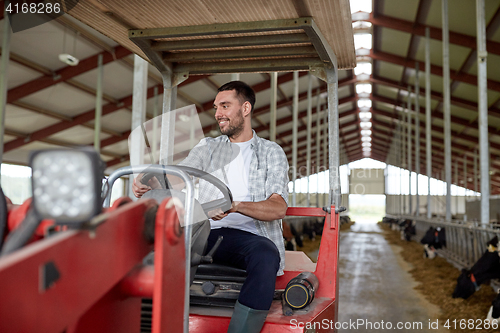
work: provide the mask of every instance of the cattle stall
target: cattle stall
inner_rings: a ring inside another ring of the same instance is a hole
[[[477,222],[467,222],[460,220],[456,220],[453,222],[445,222],[444,220],[432,219],[427,219],[422,217],[408,216],[404,215],[399,218],[410,219],[416,221],[416,231],[415,240],[419,241],[425,234],[429,227],[440,227],[446,229],[446,247],[437,250],[437,253],[459,269],[472,267],[479,259],[487,249],[487,242],[496,236],[500,237],[500,229],[496,229],[489,226],[483,226]],[[500,283],[497,281],[491,284],[497,288]],[[395,218],[395,216],[387,216]]]

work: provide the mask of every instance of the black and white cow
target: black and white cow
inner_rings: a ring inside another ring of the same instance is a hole
[[[488,251],[492,252],[500,250],[499,249],[499,241],[498,236],[494,236],[488,243],[487,241]],[[500,254],[499,255],[500,257]]]
[[[486,244],[490,247],[488,249],[483,255],[473,266],[470,270],[463,269],[457,280],[457,284],[452,296],[454,298],[461,298],[466,299],[472,295],[477,289],[478,291],[480,285],[492,279],[500,278],[500,260],[496,245],[491,247],[488,245],[498,244],[498,238],[496,237]]]
[[[382,222],[388,224],[391,229],[394,230],[399,230],[399,219],[397,219],[389,217],[385,216],[387,217],[383,217]]]
[[[291,251],[296,251],[297,249],[297,245],[293,234],[291,230],[291,225],[284,221],[282,223],[282,228],[283,236],[285,244],[285,249]]]
[[[445,228],[439,227],[435,228],[431,226],[427,231],[423,238],[419,241],[424,245],[424,257],[426,258],[433,259],[436,255],[436,250],[446,246],[446,239]]]
[[[314,227],[311,223],[311,221],[307,221],[303,224],[302,229],[302,233],[303,235],[307,235],[311,241],[315,241],[316,239],[316,232]]]
[[[291,232],[294,237],[295,242],[296,246],[301,247],[303,247],[303,237],[302,233],[299,233],[295,227],[294,224],[290,224],[290,228]]]
[[[324,219],[320,220],[318,219],[313,223],[313,227],[316,233],[316,235],[322,235],[324,227]]]
[[[486,320],[489,321],[490,325],[494,323],[500,324],[500,292],[492,302],[492,305],[489,310]]]
[[[399,224],[401,233],[401,238],[402,240],[411,241],[411,237],[415,235],[416,235],[416,229],[415,224],[416,226],[416,221],[415,221],[407,219],[406,220],[402,220]]]

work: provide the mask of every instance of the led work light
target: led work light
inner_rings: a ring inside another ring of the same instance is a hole
[[[46,150],[33,152],[30,157],[30,165],[32,169],[32,183],[33,195],[32,204],[36,214],[41,219],[52,219],[61,224],[76,224],[88,221],[101,212],[101,181],[103,177],[103,171],[100,157],[94,150],[81,150],[60,149],[56,150]]]

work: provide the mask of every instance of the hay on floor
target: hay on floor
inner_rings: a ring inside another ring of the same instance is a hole
[[[484,329],[484,326],[479,324],[484,322],[491,303],[496,296],[496,294],[488,284],[483,284],[480,289],[466,300],[461,298],[453,299],[452,296],[460,271],[449,263],[443,258],[439,256],[433,259],[428,259],[423,257],[423,246],[418,242],[419,240],[409,242],[401,240],[400,232],[391,230],[386,224],[380,223],[384,230],[384,236],[389,243],[402,247],[401,255],[406,262],[410,263],[414,267],[410,271],[413,277],[419,284],[415,289],[419,291],[427,300],[441,308],[441,314],[439,318],[440,325],[445,323],[448,319],[452,327],[454,326],[453,320],[456,320],[458,329],[451,329],[448,332],[500,332],[500,328],[496,329]],[[460,329],[458,325],[463,318],[467,323],[473,319],[474,327],[479,329]]]

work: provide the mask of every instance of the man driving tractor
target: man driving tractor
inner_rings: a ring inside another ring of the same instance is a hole
[[[222,135],[215,138],[205,138],[191,151],[186,159],[179,164],[199,169],[212,174],[224,182],[230,188],[234,200],[231,208],[227,212],[218,211],[210,215],[211,230],[208,240],[208,248],[212,248],[221,234],[224,239],[214,256],[214,262],[247,270],[247,277],[239,295],[229,326],[228,332],[260,332],[272,303],[275,287],[276,275],[283,275],[285,252],[281,227],[281,220],[285,215],[288,204],[288,161],[283,149],[276,143],[260,138],[252,128],[251,120],[255,102],[255,94],[251,87],[240,81],[231,81],[221,86],[214,101],[215,117],[219,125]],[[217,193],[207,182],[200,181],[200,203],[213,200]],[[132,190],[137,198],[156,186],[154,180],[145,185],[140,183],[140,174],[133,182]],[[205,145],[210,149],[195,149]]]

